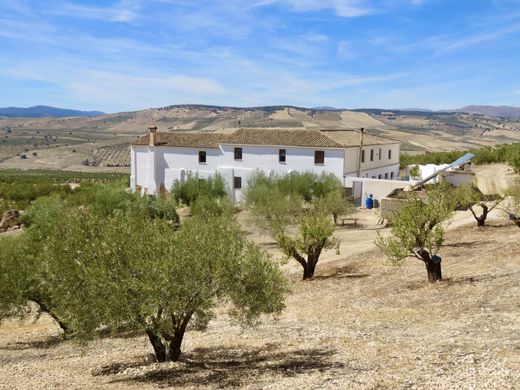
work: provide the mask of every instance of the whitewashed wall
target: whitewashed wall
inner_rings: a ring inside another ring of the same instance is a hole
[[[242,146],[242,161],[234,160],[234,145],[222,145],[220,149],[214,148],[202,149],[189,148],[132,146],[131,188],[135,190],[137,185],[148,189],[148,193],[153,193],[158,190],[162,182],[166,189],[170,190],[175,180],[180,180],[190,172],[204,178],[214,174],[218,172],[224,176],[230,192],[236,200],[240,200],[243,195],[241,191],[247,187],[248,181],[257,169],[267,173],[286,174],[292,171],[303,172],[324,173],[332,173],[342,180],[344,163],[344,149],[329,149],[295,148],[286,147],[286,163],[279,163],[279,147]],[[314,164],[314,150],[323,150],[325,154],[324,164],[318,165]],[[242,178],[242,190],[233,191],[233,176],[238,176]],[[198,163],[198,150],[206,150],[206,163]]]
[[[387,168],[398,166],[400,161],[400,144],[396,143],[397,144],[381,145],[368,145],[363,147],[365,154],[365,159],[361,166],[361,176],[371,178],[374,174],[377,178],[380,173],[390,172]],[[359,147],[351,147],[346,149],[345,168],[345,174],[348,176],[357,176],[359,160]],[[370,156],[371,150],[373,150],[374,156],[373,161],[370,160]],[[397,178],[400,170],[397,169],[394,174]],[[388,151],[391,150],[391,159],[388,158]]]
[[[268,174],[286,174],[293,171],[297,172],[332,173],[344,183],[344,175],[347,169],[357,175],[357,148],[342,149],[332,149],[284,147],[286,151],[286,163],[279,163],[279,147],[263,146],[246,146],[222,145],[218,148],[197,148],[159,147],[137,146],[133,145],[131,149],[131,187],[134,191],[138,185],[152,194],[159,190],[162,183],[168,191],[176,180],[182,181],[189,173],[196,174],[202,178],[206,178],[218,172],[224,177],[230,194],[235,201],[240,201],[251,177],[258,169]],[[369,151],[371,147],[367,146],[366,160],[362,167],[362,176],[369,177],[375,176],[385,178],[385,173],[389,179],[392,171],[396,179],[399,174],[399,145],[384,145],[382,149],[382,156],[381,160],[369,161]],[[314,164],[314,154],[316,150],[323,150],[325,154],[324,164]],[[242,161],[234,160],[234,147],[242,147]],[[242,189],[233,189],[233,177],[242,177]],[[206,163],[198,163],[198,153],[201,149],[206,151]],[[388,148],[392,148],[392,159],[388,161],[387,154]]]

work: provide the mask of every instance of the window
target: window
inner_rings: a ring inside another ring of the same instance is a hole
[[[392,171],[390,175],[390,176],[393,180],[394,176],[394,172]]]
[[[388,179],[388,173],[385,173],[385,179]]]
[[[380,161],[382,158],[382,150],[383,149],[379,148],[379,152],[378,157]]]
[[[388,151],[388,159],[391,159],[392,157],[392,151],[390,148]]]
[[[324,164],[324,151],[315,151],[314,162],[316,164]]]
[[[237,148],[239,147],[235,148],[234,149],[234,159],[237,160],[242,160],[242,148]]]
[[[206,151],[199,151],[198,154],[198,159],[199,163],[206,163]]]
[[[364,163],[365,161],[365,150],[362,150],[361,158],[361,162]]]
[[[380,173],[378,176],[378,179],[382,179],[382,175]]]
[[[279,162],[281,163],[285,163],[286,161],[286,150],[284,149],[279,149]]]
[[[241,177],[236,177],[236,175],[233,179],[233,188],[236,189],[241,189],[242,187],[242,182]]]
[[[370,161],[373,161],[374,159],[374,151],[372,148],[370,151]]]

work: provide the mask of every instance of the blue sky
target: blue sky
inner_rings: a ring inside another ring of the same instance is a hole
[[[315,106],[445,109],[471,104],[520,105],[520,0],[145,0],[97,1],[35,0],[0,0],[0,106],[27,106],[40,104],[115,112],[187,103],[245,106],[287,104],[310,107]]]

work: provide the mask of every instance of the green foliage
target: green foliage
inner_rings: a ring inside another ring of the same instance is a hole
[[[219,301],[228,300],[233,304],[232,317],[244,324],[252,324],[261,313],[279,313],[283,308],[283,297],[287,291],[287,284],[278,267],[265,252],[246,240],[237,225],[224,218],[205,219],[194,217],[186,221],[178,231],[161,219],[149,220],[130,214],[115,214],[107,218],[102,218],[85,210],[76,210],[65,217],[45,246],[43,256],[48,264],[53,287],[53,297],[59,312],[65,314],[77,336],[86,339],[94,337],[99,326],[117,327],[122,326],[144,329],[153,343],[158,360],[177,360],[186,325],[193,317],[198,327],[204,327],[212,315],[212,310]]]
[[[172,196],[142,197],[128,192],[120,183],[100,184],[85,183],[63,198],[57,193],[37,198],[27,209],[22,218],[28,228],[19,237],[0,239],[0,319],[13,315],[23,316],[26,301],[32,301],[56,319],[67,335],[86,340],[96,336],[100,327],[143,329],[148,335],[159,360],[177,360],[186,325],[193,319],[196,327],[204,328],[211,317],[214,306],[224,300],[233,303],[231,313],[236,320],[251,325],[261,313],[277,313],[283,308],[283,297],[287,291],[287,284],[278,267],[265,252],[247,240],[231,217],[233,210],[230,199],[210,197],[205,194],[197,197],[193,205],[193,216],[179,228],[176,201]]]
[[[439,249],[444,239],[444,230],[443,223],[451,217],[457,204],[457,196],[446,181],[427,188],[427,200],[423,201],[414,194],[401,208],[390,217],[391,230],[389,236],[378,235],[375,243],[388,257],[395,264],[400,264],[409,256],[413,255],[419,251],[426,251],[431,255],[435,254]]]
[[[417,177],[419,177],[420,173],[421,173],[420,168],[418,165],[414,165],[410,170],[410,175],[412,178]]]
[[[203,196],[214,199],[218,198],[222,198],[227,195],[225,182],[222,176],[218,174],[215,175],[206,179],[199,178],[198,175],[193,175],[189,174],[187,178],[184,182],[175,181],[172,190],[172,195],[177,202],[181,202],[189,206],[190,206],[196,201],[198,197]]]
[[[100,182],[109,183],[121,187],[128,187],[128,175],[115,173],[98,173],[76,172],[45,170],[31,170],[27,171],[17,170],[0,170],[0,215],[6,210],[12,208],[23,210],[27,208],[29,204],[38,198],[54,194],[58,195],[62,198],[66,198],[74,192],[71,188],[68,183],[72,181],[78,183],[82,183],[83,187],[89,183]]]
[[[520,143],[513,144],[506,144],[465,151],[441,152],[428,152],[416,155],[401,154],[400,159],[401,167],[405,167],[409,165],[416,164],[424,165],[427,164],[449,164],[469,152],[473,153],[475,156],[472,160],[475,164],[508,163],[516,172],[520,172]]]
[[[202,195],[197,198],[194,202],[191,207],[191,215],[196,217],[200,217],[206,220],[216,217],[224,217],[230,219],[234,213],[234,209],[233,205],[231,201],[228,197],[218,198],[211,198],[206,195]]]
[[[28,298],[27,293],[30,289],[33,276],[33,264],[31,257],[27,256],[27,244],[26,237],[20,236],[8,236],[0,238],[0,321],[3,319],[13,315],[23,316],[24,312],[24,308]]]
[[[253,215],[260,223],[269,228],[283,251],[288,257],[292,257],[301,264],[304,270],[304,279],[313,278],[315,268],[322,250],[338,246],[337,240],[333,237],[334,225],[330,218],[331,214],[335,222],[340,214],[348,213],[352,205],[344,198],[341,183],[332,175],[324,175],[318,176],[311,173],[295,173],[279,177],[268,177],[260,172],[251,178],[246,195],[246,203]]]

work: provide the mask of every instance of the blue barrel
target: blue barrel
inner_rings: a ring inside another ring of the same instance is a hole
[[[365,205],[366,209],[372,209],[374,205],[373,195],[371,193],[366,199],[365,201]]]

